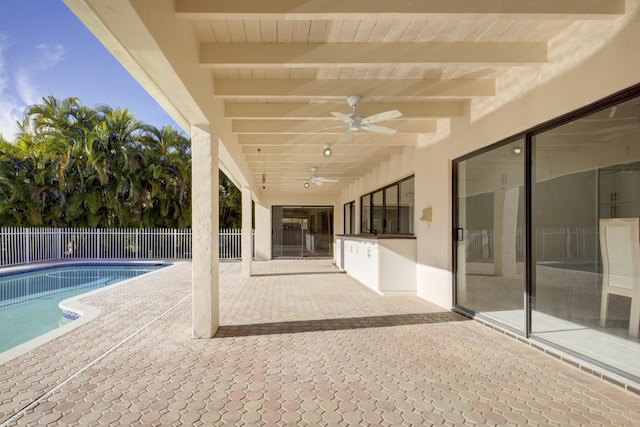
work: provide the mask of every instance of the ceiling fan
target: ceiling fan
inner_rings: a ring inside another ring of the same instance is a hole
[[[594,131],[592,134],[605,135],[599,139],[602,141],[610,141],[633,133],[637,133],[640,128],[640,117],[616,117],[618,112],[618,107],[613,105],[610,109],[606,120],[629,121],[630,123],[614,126],[607,127]]]
[[[391,135],[396,133],[395,129],[372,124],[374,123],[397,118],[402,116],[401,112],[397,110],[391,110],[367,116],[357,111],[357,108],[362,100],[362,96],[349,96],[346,101],[353,110],[351,113],[346,114],[338,112],[331,112],[331,114],[342,121],[347,130],[343,133],[339,139],[340,143],[348,140],[352,133],[361,129],[371,132]]]
[[[601,141],[610,141],[630,134],[637,133],[640,128],[640,119],[634,119],[633,123],[605,128],[594,132],[594,134],[604,134],[605,136],[600,138]]]
[[[325,183],[334,183],[339,181],[335,179],[330,179],[319,176],[317,176],[317,167],[311,167],[311,170],[312,174],[309,178],[309,182],[310,182],[317,185],[322,185]]]

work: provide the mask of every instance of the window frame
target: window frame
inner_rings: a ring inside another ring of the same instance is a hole
[[[400,214],[401,184],[410,180],[414,180],[414,189],[415,187],[415,175],[413,174],[402,179],[364,194],[360,198],[360,232],[373,234],[404,235],[413,236],[414,232],[406,233],[400,232],[404,227],[400,223],[402,217]],[[388,232],[387,227],[387,190],[396,186],[396,199],[395,204],[397,211],[397,216],[398,224],[394,227],[398,232]],[[374,195],[380,193],[382,196],[382,216],[381,221],[382,225],[382,229],[370,228],[365,224],[369,224],[373,227],[375,216]],[[409,217],[410,224],[409,229],[413,230],[415,215]],[[369,211],[368,215],[364,215],[365,200],[368,200]],[[415,208],[415,193],[413,199],[413,205]]]

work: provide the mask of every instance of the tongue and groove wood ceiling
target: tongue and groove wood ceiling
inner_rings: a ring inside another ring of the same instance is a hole
[[[226,118],[230,121],[257,185],[261,185],[262,175],[266,174],[267,190],[291,192],[303,191],[313,166],[318,167],[318,175],[340,181],[309,189],[332,192],[367,173],[407,145],[417,145],[450,119],[466,115],[476,100],[496,96],[496,80],[513,67],[541,67],[549,63],[548,46],[550,40],[582,21],[608,21],[622,16],[626,4],[621,0],[342,0],[338,1],[200,0],[175,0],[175,12],[178,19],[190,22],[200,44],[200,66],[209,70],[214,81],[214,96],[224,98]],[[390,110],[400,110],[402,117],[375,123],[398,131],[392,135],[356,130],[345,142],[338,141],[347,128],[331,112],[350,113],[352,109],[345,100],[350,94],[364,97],[357,110],[367,116]],[[333,155],[327,159],[321,154],[325,145],[332,147]]]

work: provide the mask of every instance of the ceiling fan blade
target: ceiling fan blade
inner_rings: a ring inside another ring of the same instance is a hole
[[[362,122],[364,124],[370,123],[374,123],[382,121],[394,119],[402,116],[402,113],[398,110],[391,110],[375,114],[374,114],[363,119]]]
[[[331,179],[320,177],[318,177],[318,181],[320,182],[327,183],[335,183],[339,181],[336,179]]]
[[[321,185],[323,185],[323,182],[319,180],[315,180],[314,182],[313,180],[313,183],[320,186]]]
[[[361,128],[370,132],[385,134],[391,135],[396,133],[397,131],[393,129],[387,127],[376,125],[362,125]]]
[[[625,131],[629,129],[632,129],[640,127],[640,119],[636,118],[630,118],[628,119],[620,119],[623,120],[634,120],[630,123],[621,125],[613,126],[602,128],[592,132],[594,134],[604,134],[616,132],[621,131]]]
[[[635,128],[629,128],[627,129],[614,132],[604,137],[600,138],[600,141],[611,141],[618,138],[635,133]]]
[[[332,115],[346,123],[348,123],[352,121],[352,120],[351,116],[343,113],[337,112],[331,112]]]
[[[353,132],[351,129],[349,129],[346,131],[340,136],[339,141],[340,142],[345,142],[350,139],[351,136]]]

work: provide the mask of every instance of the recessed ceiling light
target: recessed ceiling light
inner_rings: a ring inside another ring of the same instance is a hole
[[[323,151],[323,155],[326,159],[327,158],[331,157],[332,153],[332,149],[327,145],[325,145]]]

